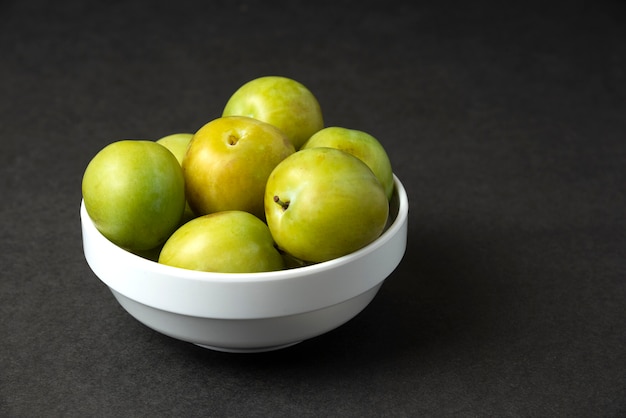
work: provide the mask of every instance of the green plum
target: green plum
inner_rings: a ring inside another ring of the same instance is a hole
[[[284,268],[283,258],[275,246],[267,224],[248,212],[236,211],[224,211],[198,217],[186,223],[176,230],[166,242],[161,251],[158,262],[167,265],[192,270],[227,273],[249,273],[280,270]]]
[[[169,135],[165,136],[157,140],[156,142],[164,146],[172,152],[177,159],[180,165],[182,166],[182,162],[190,142],[193,137],[193,133],[176,133]]]
[[[280,76],[265,76],[251,80],[240,87],[229,99],[223,111],[223,116],[231,116],[236,115],[252,117],[276,126],[283,131],[292,142],[296,150],[313,134],[324,127],[323,115],[318,100],[309,89],[299,82],[289,78]]]
[[[82,181],[82,193],[86,209],[96,228],[113,243],[131,251],[143,251],[152,249],[162,244],[178,226],[184,211],[185,203],[184,180],[181,166],[171,152],[161,145],[153,141],[143,140],[121,140],[108,145],[98,152],[89,163],[84,173]]]
[[[329,147],[339,149],[355,156],[367,164],[382,184],[388,199],[392,196],[394,185],[393,173],[390,160],[386,151],[380,142],[373,136],[363,131],[339,127],[327,127],[317,132],[303,145],[302,149],[321,147]]]
[[[264,201],[268,226],[279,248],[297,259],[310,262],[322,262],[348,254],[361,248],[375,240],[384,230],[389,211],[389,204],[383,187],[370,168],[358,158],[346,152],[334,148],[320,147],[300,150],[283,160],[273,171],[268,179]]]
[[[198,216],[226,210],[241,210],[249,212],[264,220],[264,192],[266,181],[274,167],[285,158],[296,151],[282,131],[272,125],[249,117],[232,116],[217,118],[206,124],[195,133],[183,161],[183,168],[188,204]]]
[[[156,142],[164,146],[172,152],[182,167],[182,163],[190,142],[193,137],[193,133],[176,133],[174,134],[168,135],[157,140]],[[187,202],[186,201],[185,207],[185,211],[181,222],[187,222],[196,216]]]

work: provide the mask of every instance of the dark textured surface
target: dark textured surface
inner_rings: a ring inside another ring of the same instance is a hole
[[[469,2],[363,3],[337,0],[332,7],[315,2],[170,2],[27,2],[0,2],[1,269],[0,292],[0,415],[11,417],[52,416],[314,416],[617,417],[626,415],[626,175],[626,7],[619,1],[548,3]],[[157,138],[173,132],[192,131],[219,115],[230,94],[245,81],[266,74],[286,75],[305,83],[320,99],[327,123],[366,130],[382,141],[409,194],[411,209],[407,254],[370,306],[351,322],[327,334],[282,351],[252,355],[234,355],[209,351],[157,334],[128,316],[89,269],[83,257],[78,213],[82,172],[91,157],[104,145],[123,138]]]

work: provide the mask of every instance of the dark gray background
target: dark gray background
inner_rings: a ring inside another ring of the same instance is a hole
[[[626,415],[626,224],[625,220],[626,104],[626,7],[623,2],[364,2],[338,0],[331,3],[275,1],[202,2],[182,1],[4,1],[0,2],[0,212],[1,218],[0,277],[0,415],[12,417],[51,416],[322,416],[617,417]],[[220,114],[229,95],[245,81],[267,74],[290,76],[307,85],[321,101],[327,124],[362,129],[380,138],[408,192],[411,206],[407,254],[370,306],[351,322],[327,334],[282,351],[255,355],[234,355],[209,351],[155,333],[130,317],[89,269],[82,254],[79,215],[81,176],[90,158],[107,143],[126,138],[155,139],[174,132],[193,131]]]

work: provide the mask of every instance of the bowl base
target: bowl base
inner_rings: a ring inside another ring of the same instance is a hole
[[[217,351],[231,353],[259,353],[280,350],[300,343],[302,341],[298,341],[280,345],[265,347],[242,348],[219,347],[215,346],[200,344],[194,344],[203,348],[212,350]]]

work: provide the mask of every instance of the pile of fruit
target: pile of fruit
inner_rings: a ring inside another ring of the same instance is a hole
[[[330,260],[356,251],[378,238],[386,225],[394,185],[391,165],[386,151],[377,139],[362,131],[340,127],[325,127],[320,106],[315,96],[301,83],[286,77],[268,76],[255,79],[243,85],[230,97],[221,116],[209,122],[194,133],[178,133],[155,140],[122,140],[111,143],[98,152],[89,163],[83,175],[82,191],[85,207],[96,228],[107,238],[120,247],[163,264],[187,269],[216,272],[252,272],[271,271]]]

